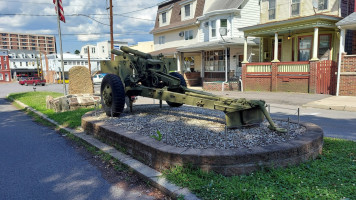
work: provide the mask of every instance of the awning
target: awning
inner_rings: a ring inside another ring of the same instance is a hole
[[[353,13],[336,23],[336,26],[340,27],[342,29],[352,30],[356,30],[356,12],[353,12]]]
[[[174,56],[174,52],[175,53],[177,52],[177,48],[175,47],[173,48],[168,48],[155,51],[148,53],[154,56],[161,54],[161,53],[165,56]]]
[[[179,47],[178,46],[177,51],[184,52],[191,52],[207,50],[211,50],[224,49],[227,47],[239,46],[243,46],[244,44],[244,38],[239,38],[235,37],[237,38],[231,38],[223,40],[214,41],[206,42],[202,42],[187,46],[183,47]],[[259,43],[259,38],[248,38],[248,45],[258,45]]]

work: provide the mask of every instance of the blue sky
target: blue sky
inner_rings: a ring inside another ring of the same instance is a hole
[[[64,8],[64,14],[66,19],[66,23],[61,22],[62,38],[63,51],[73,53],[76,49],[80,50],[83,45],[91,44],[95,44],[100,41],[110,40],[109,13],[107,9],[109,6],[109,0],[62,0]],[[59,53],[59,39],[58,34],[57,19],[55,15],[53,0],[0,0],[0,31],[21,33],[44,34],[56,35],[57,41],[57,50]],[[153,36],[149,33],[153,28],[157,10],[157,4],[163,0],[113,0],[114,26],[114,40],[122,41],[126,41],[130,44],[135,44],[141,41],[148,41],[153,40]]]

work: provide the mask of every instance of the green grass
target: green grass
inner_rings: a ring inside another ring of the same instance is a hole
[[[203,199],[351,199],[356,199],[356,142],[329,138],[325,138],[323,153],[315,160],[296,166],[286,168],[268,169],[264,169],[249,175],[243,175],[230,177],[226,177],[213,173],[207,173],[193,167],[189,166],[182,167],[178,166],[164,172],[165,176],[171,181],[176,184],[188,188]]]
[[[50,118],[62,125],[71,128],[76,128],[80,126],[81,124],[81,118],[85,113],[93,110],[93,108],[84,108],[73,111],[62,112],[60,113],[56,113],[52,110],[46,108],[46,96],[50,95],[51,96],[55,98],[59,97],[64,95],[62,93],[48,92],[27,92],[25,93],[14,93],[9,95],[10,100],[11,99],[18,100],[27,105],[46,115]]]

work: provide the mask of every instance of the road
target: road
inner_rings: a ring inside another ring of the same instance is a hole
[[[17,84],[0,84],[0,178],[0,189],[1,199],[73,199],[152,199],[154,198],[142,195],[138,192],[132,191],[126,191],[109,182],[103,178],[101,172],[87,160],[79,154],[67,140],[50,128],[41,126],[33,122],[32,119],[23,112],[18,110],[5,100],[6,94],[13,92],[33,91],[32,86],[20,86]],[[54,91],[61,92],[63,88],[56,85],[49,85],[47,86],[38,86],[36,91]]]

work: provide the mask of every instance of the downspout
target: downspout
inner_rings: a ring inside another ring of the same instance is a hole
[[[342,53],[344,52],[345,38],[345,29],[343,29],[339,26],[338,28],[341,30],[340,35],[340,40],[339,51],[338,66],[337,77],[337,81],[336,96],[339,96],[340,81],[341,65],[342,59],[341,61],[342,57]]]

